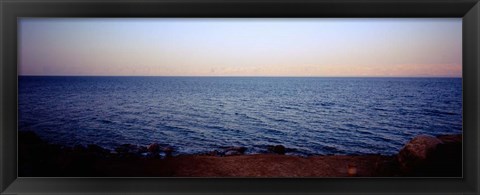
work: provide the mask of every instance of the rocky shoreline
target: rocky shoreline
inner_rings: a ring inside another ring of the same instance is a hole
[[[96,145],[68,147],[48,143],[42,140],[34,133],[30,131],[20,131],[18,137],[18,165],[19,177],[162,177],[386,177],[409,176],[432,177],[462,177],[462,135],[444,135],[435,137],[426,135],[419,135],[406,144],[397,155],[388,156],[378,155],[323,155],[304,157],[300,156],[284,155],[289,149],[281,145],[269,146],[267,154],[245,154],[247,147],[227,147],[202,154],[173,156],[174,149],[172,146],[155,143],[148,146],[139,146],[128,144],[121,145],[113,151],[108,150]]]

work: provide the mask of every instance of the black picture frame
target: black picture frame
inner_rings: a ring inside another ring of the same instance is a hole
[[[343,194],[347,193],[372,194],[480,194],[479,131],[480,111],[479,107],[480,71],[479,67],[480,37],[480,3],[476,0],[302,0],[243,0],[140,0],[99,1],[85,0],[66,0],[62,1],[52,0],[2,0],[0,4],[1,29],[0,106],[0,192],[6,194],[22,194],[39,193],[43,194],[62,193],[75,193],[79,194],[94,193],[151,193],[174,194]],[[464,141],[463,178],[311,178],[286,179],[274,178],[270,179],[224,178],[17,178],[17,21],[18,17],[188,17],[213,17],[230,18],[234,17],[251,18],[255,17],[264,18],[271,17],[294,18],[327,17],[406,17],[410,18],[441,17],[463,17],[463,131]]]

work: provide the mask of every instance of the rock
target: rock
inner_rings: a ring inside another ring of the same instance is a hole
[[[153,143],[149,145],[147,149],[148,149],[149,152],[154,153],[159,153],[160,151],[160,145],[157,143]]]
[[[162,147],[161,151],[165,153],[166,157],[171,157],[174,150],[173,147],[169,146],[164,146],[166,147]]]
[[[286,148],[282,145],[276,145],[274,146],[269,146],[268,149],[271,153],[272,152],[278,154],[282,154],[282,155],[286,153]]]
[[[138,153],[147,153],[148,151],[147,147],[143,146],[139,146],[141,147],[138,147]]]
[[[97,145],[93,144],[89,144],[88,146],[87,144],[86,153],[87,155],[92,156],[96,158],[104,158],[110,155],[110,150],[106,149],[105,149]]]
[[[167,145],[161,146],[160,144],[156,143],[152,143],[147,147],[145,152],[148,152],[148,155],[146,155],[150,158],[159,158],[162,156],[171,157],[174,150],[173,147]],[[164,154],[161,154],[162,153]]]
[[[123,154],[130,153],[130,151],[133,146],[134,145],[128,144],[123,144],[115,148],[115,152],[120,153],[118,154]]]
[[[213,150],[215,151],[211,151],[207,153],[206,154],[206,155],[211,156],[222,156],[223,154],[217,150]]]
[[[156,159],[160,158],[160,157],[159,153],[155,153],[147,152],[144,156],[145,158],[150,159]]]
[[[224,150],[226,151],[235,151],[241,154],[246,153],[244,152],[248,149],[245,147],[229,147]]]
[[[225,149],[224,149],[222,153],[222,154],[226,156],[243,155],[247,149],[246,147],[229,147]]]
[[[143,155],[141,154],[146,152],[146,147],[140,147],[136,145],[128,144],[124,144],[119,146],[114,150],[119,154],[120,157],[129,157],[127,158],[134,157],[132,158],[140,157]]]
[[[87,152],[95,154],[104,155],[109,153],[111,152],[107,149],[105,149],[95,144],[91,144],[87,145]]]
[[[407,173],[415,172],[429,164],[429,160],[430,161],[438,146],[443,143],[441,140],[435,137],[427,135],[419,135],[414,138],[403,147],[397,156],[397,159],[401,167],[400,168]]]
[[[227,151],[223,154],[226,156],[229,156],[239,155],[243,154],[237,151],[231,150]]]

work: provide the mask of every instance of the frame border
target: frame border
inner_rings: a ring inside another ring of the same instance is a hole
[[[0,183],[0,194],[61,193],[123,193],[206,194],[238,194],[242,193],[259,194],[335,194],[343,193],[384,194],[424,194],[428,193],[441,194],[479,194],[480,184],[479,142],[480,100],[480,65],[479,61],[480,43],[480,5],[479,0],[318,0],[255,0],[143,0],[139,1],[129,0],[112,1],[72,0],[61,1],[55,0],[0,0],[0,42],[2,46],[0,50]],[[17,178],[17,164],[16,160],[17,134],[17,21],[18,17],[177,17],[192,18],[196,17],[207,18],[300,18],[333,17],[341,18],[352,17],[374,18],[379,17],[404,17],[408,18],[419,17],[463,17],[463,129],[464,141],[463,178],[284,178],[207,178],[26,178]]]

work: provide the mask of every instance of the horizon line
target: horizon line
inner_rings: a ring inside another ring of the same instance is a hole
[[[463,78],[463,74],[462,76],[287,76],[289,75],[283,76],[244,76],[214,75],[200,75],[196,76],[192,75],[171,75],[167,76],[163,75],[16,75],[20,77],[20,76],[45,77],[220,77],[218,78],[225,77],[230,77],[261,78],[289,78]]]

